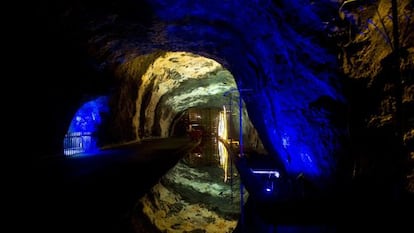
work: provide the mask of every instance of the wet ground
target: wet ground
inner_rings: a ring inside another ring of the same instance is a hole
[[[195,143],[186,138],[171,138],[167,139],[157,139],[145,141],[137,144],[132,144],[121,147],[104,150],[96,154],[91,154],[69,158],[47,159],[36,161],[32,164],[31,189],[28,198],[30,203],[28,216],[30,228],[33,232],[76,233],[86,232],[91,233],[97,232],[102,233],[118,233],[136,232],[139,227],[148,227],[145,222],[132,221],[133,208],[138,199],[144,195],[160,178],[164,174],[179,161],[186,151],[191,150]],[[141,232],[150,232],[148,229]]]

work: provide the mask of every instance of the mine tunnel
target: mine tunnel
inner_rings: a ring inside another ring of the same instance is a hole
[[[347,232],[355,230],[379,230],[385,225],[404,232],[412,230],[409,222],[414,190],[413,106],[414,32],[413,2],[408,0],[392,1],[273,1],[267,0],[249,1],[131,0],[89,1],[41,1],[34,7],[25,32],[31,56],[24,68],[32,72],[27,78],[30,97],[26,98],[35,109],[30,112],[32,124],[23,124],[23,132],[29,132],[32,167],[30,181],[31,226],[43,232],[271,232]]]

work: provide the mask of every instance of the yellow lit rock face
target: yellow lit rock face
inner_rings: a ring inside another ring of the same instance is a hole
[[[219,64],[215,61],[204,57],[184,52],[169,52],[162,56],[156,59],[145,72],[141,79],[141,84],[138,91],[138,97],[136,103],[136,113],[134,117],[136,126],[140,119],[145,119],[144,131],[144,137],[149,136],[154,134],[153,130],[155,126],[160,129],[159,136],[163,137],[168,136],[169,127],[175,115],[191,107],[207,107],[220,108],[229,101],[222,95],[227,91],[237,87],[232,75]],[[162,116],[157,118],[156,116]]]
[[[385,64],[381,64],[393,51],[393,29],[391,1],[378,1],[378,5],[363,6],[352,11],[353,17],[358,17],[362,24],[358,26],[359,33],[355,33],[355,37],[351,45],[356,44],[364,45],[359,50],[353,51],[345,47],[347,59],[343,59],[343,70],[353,78],[366,78],[375,79],[383,70]],[[407,48],[407,57],[413,57],[413,50],[411,49],[413,45],[413,31],[409,29],[414,22],[414,17],[406,17],[413,14],[412,5],[409,1],[400,1],[398,4],[399,19],[400,25],[399,26],[400,46],[403,51]],[[402,59],[401,64],[401,70],[409,69],[409,64],[404,64],[411,59]]]
[[[205,78],[206,74],[214,71],[224,69],[221,65],[214,60],[193,54],[185,52],[167,52],[164,57],[159,57],[148,71],[155,75],[160,76],[164,76],[168,81],[170,74],[169,72],[175,71],[179,76],[179,80],[176,80],[180,82],[190,79],[201,79]]]

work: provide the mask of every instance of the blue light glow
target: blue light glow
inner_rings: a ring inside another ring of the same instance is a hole
[[[109,110],[108,103],[108,99],[106,96],[102,96],[91,101],[87,102],[81,106],[74,116],[71,122],[67,133],[64,139],[64,155],[73,155],[83,153],[87,153],[92,152],[98,150],[96,138],[94,134],[98,128],[101,123],[101,113],[108,112]]]

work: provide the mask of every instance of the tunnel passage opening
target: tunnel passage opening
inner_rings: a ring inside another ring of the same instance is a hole
[[[183,129],[184,117],[192,108],[203,108],[222,109],[225,105],[229,110],[231,105],[237,106],[239,101],[236,97],[232,99],[224,95],[230,90],[234,91],[237,96],[237,84],[233,75],[219,63],[212,59],[199,55],[187,52],[165,52],[156,58],[149,66],[145,67],[145,72],[139,77],[134,77],[131,79],[139,82],[138,91],[138,95],[134,105],[134,116],[132,117],[133,127],[137,139],[143,139],[157,137],[165,138],[175,135],[183,135],[185,127]],[[248,117],[247,110],[243,106],[243,113],[245,120],[242,128],[250,129],[245,132],[251,132],[256,130]],[[136,58],[137,62],[133,61],[127,64],[123,65],[122,69],[127,72],[132,72],[137,69],[138,61],[143,62]],[[233,127],[232,131],[238,130],[238,113],[234,107],[232,116],[237,127]],[[254,134],[251,140],[257,142],[258,134]]]
[[[192,232],[209,229],[213,232],[232,232],[236,227],[240,213],[240,179],[235,164],[231,162],[230,153],[220,140],[227,135],[222,127],[225,123],[227,114],[224,108],[209,108],[193,107],[186,110],[181,117],[181,122],[191,140],[198,142],[194,148],[188,151],[176,165],[165,174],[149,193],[139,200],[139,207],[136,211],[142,212],[159,230],[168,232],[173,230],[183,232]],[[182,223],[185,218],[187,224]],[[160,218],[161,214],[165,217]]]
[[[63,152],[65,156],[71,156],[78,155],[83,153],[87,153],[96,152],[98,149],[98,138],[96,134],[100,125],[102,122],[102,115],[107,113],[109,111],[108,100],[108,96],[101,96],[83,103],[81,107],[77,111],[73,117],[70,124],[67,132],[64,137],[63,144]]]

